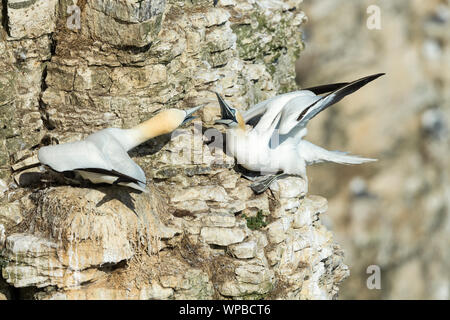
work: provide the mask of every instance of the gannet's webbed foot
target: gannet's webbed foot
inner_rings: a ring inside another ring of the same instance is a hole
[[[257,194],[263,193],[264,191],[268,189],[271,183],[281,178],[288,176],[288,174],[281,173],[274,175],[264,176],[259,179],[254,179],[258,181],[250,185],[250,188]]]

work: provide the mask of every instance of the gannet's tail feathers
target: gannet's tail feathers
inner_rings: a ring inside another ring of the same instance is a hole
[[[324,149],[309,142],[302,139],[298,146],[298,151],[300,156],[305,160],[308,165],[310,164],[319,163],[327,161],[342,164],[361,164],[363,163],[377,161],[377,159],[367,158],[351,155],[345,152],[337,151],[331,151]]]
[[[316,101],[301,111],[297,119],[299,126],[305,126],[307,122],[319,113],[334,104],[341,100],[346,96],[356,91],[368,83],[385,74],[383,73],[379,73],[374,75],[373,75],[362,78],[346,84],[340,84],[328,85],[312,88],[318,92],[320,91],[329,90],[334,85],[337,89],[327,95]],[[325,87],[330,86],[330,88]]]

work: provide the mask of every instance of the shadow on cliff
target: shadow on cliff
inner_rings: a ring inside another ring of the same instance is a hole
[[[97,208],[112,200],[116,200],[120,202],[138,216],[134,202],[133,194],[141,194],[142,192],[123,186],[113,186],[106,184],[99,184],[95,185],[90,183],[87,181],[79,181],[75,180],[67,173],[59,173],[47,171],[45,172],[25,172],[20,175],[17,180],[20,187],[26,187],[34,189],[42,189],[50,187],[56,187],[69,185],[74,187],[83,188],[94,189],[104,194],[104,196],[96,205]]]
[[[117,200],[123,204],[129,209],[137,216],[139,216],[136,211],[136,208],[132,194],[141,194],[142,192],[137,191],[131,188],[125,187],[114,187],[108,186],[110,187],[103,187],[96,189],[104,194],[104,196],[96,205],[96,207],[100,207],[108,202],[112,200]]]

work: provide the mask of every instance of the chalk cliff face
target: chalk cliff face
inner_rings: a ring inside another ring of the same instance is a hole
[[[302,47],[300,27],[306,19],[298,1],[220,0],[216,8],[211,0],[185,1],[84,0],[73,7],[72,1],[10,1],[2,1],[2,40],[0,44],[0,69],[4,70],[0,79],[0,248],[0,298],[67,299],[172,299],[247,298],[331,299],[337,297],[338,285],[350,273],[342,260],[343,254],[329,232],[320,222],[320,216],[327,211],[325,198],[307,195],[307,186],[301,178],[287,178],[274,183],[268,191],[256,197],[236,170],[234,160],[224,153],[219,142],[222,136],[212,122],[219,117],[219,109],[213,91],[221,92],[232,105],[243,108],[276,94],[295,88],[294,64]],[[36,150],[42,145],[72,141],[105,127],[130,127],[152,116],[158,109],[172,107],[185,108],[207,104],[199,113],[201,120],[168,136],[152,140],[130,153],[147,174],[150,194],[140,194],[118,187],[81,187],[39,182],[45,175],[40,167],[34,167]]]

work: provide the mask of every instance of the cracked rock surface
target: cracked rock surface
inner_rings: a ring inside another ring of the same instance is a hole
[[[255,195],[237,171],[234,160],[225,154],[218,143],[222,136],[213,123],[220,113],[213,91],[221,92],[230,103],[243,109],[261,100],[295,88],[294,63],[303,47],[299,28],[306,20],[299,1],[223,0],[214,8],[212,1],[135,0],[79,0],[80,28],[68,28],[68,8],[73,1],[5,1],[1,3],[2,22],[0,48],[0,207],[0,299],[11,299],[14,286],[14,298],[51,299],[228,299],[236,298],[336,299],[339,285],[349,274],[342,252],[330,233],[320,222],[320,215],[327,211],[325,198],[308,195],[305,181],[293,177],[277,181],[263,194]],[[130,127],[151,117],[158,109],[172,107],[185,109],[202,104],[207,104],[199,113],[201,119],[169,136],[154,139],[133,150],[129,155],[145,170],[150,194],[135,193],[121,187],[77,186],[43,182],[44,169],[36,165],[36,150],[44,145],[74,141],[105,127]],[[32,23],[23,20],[24,15],[40,17]]]

